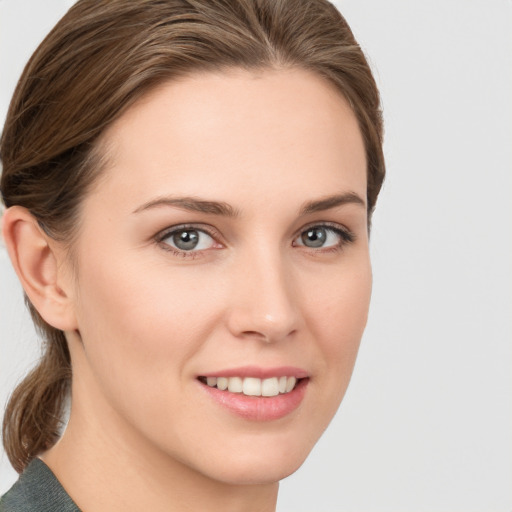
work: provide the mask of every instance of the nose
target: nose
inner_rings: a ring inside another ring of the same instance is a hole
[[[239,261],[231,276],[231,292],[230,307],[228,313],[228,328],[235,337],[242,339],[256,339],[268,343],[274,343],[289,338],[299,329],[300,319],[298,299],[294,289],[295,285],[291,269],[278,253],[262,255],[261,250],[259,253]]]

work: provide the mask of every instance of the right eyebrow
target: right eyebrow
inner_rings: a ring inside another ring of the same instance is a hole
[[[137,213],[155,208],[169,206],[189,211],[231,217],[237,217],[240,213],[227,203],[223,202],[205,200],[190,196],[188,197],[159,197],[145,203],[136,209],[135,209],[133,213]]]

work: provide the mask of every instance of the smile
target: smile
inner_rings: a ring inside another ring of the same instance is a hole
[[[255,421],[271,421],[280,419],[292,413],[299,407],[306,393],[310,379],[308,372],[297,368],[287,367],[263,369],[254,366],[220,371],[215,374],[198,376],[197,380],[206,394],[214,402],[231,413],[246,420]]]
[[[266,397],[274,397],[283,394],[290,393],[295,387],[298,382],[297,378],[293,376],[286,376],[265,378],[232,376],[233,377],[200,377],[199,380],[210,387],[229,392],[242,394],[247,396]]]

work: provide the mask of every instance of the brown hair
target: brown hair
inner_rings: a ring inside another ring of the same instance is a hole
[[[27,64],[13,96],[0,142],[0,156],[3,166],[0,189],[6,206],[19,205],[26,207],[50,236],[71,245],[78,224],[81,200],[94,182],[102,166],[98,140],[105,128],[118,118],[139,98],[160,83],[194,71],[220,70],[235,67],[248,69],[297,67],[312,71],[334,83],[350,104],[357,118],[366,146],[368,215],[370,219],[384,176],[385,169],[382,148],[382,121],[378,91],[367,62],[347,23],[334,6],[325,0],[80,0],[66,14],[41,44]],[[43,337],[45,345],[40,363],[14,391],[7,406],[3,424],[3,444],[13,467],[19,472],[40,452],[52,446],[58,440],[64,402],[70,385],[71,373],[70,358],[64,333],[48,325],[28,303],[35,323]]]

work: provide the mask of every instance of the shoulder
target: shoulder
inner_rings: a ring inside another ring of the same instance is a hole
[[[0,512],[29,512],[33,511],[42,512],[80,512],[80,510],[63,488],[47,465],[41,460],[36,458],[30,463],[14,485],[0,500]]]

